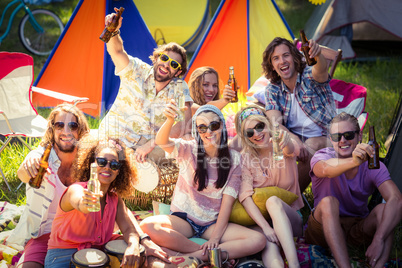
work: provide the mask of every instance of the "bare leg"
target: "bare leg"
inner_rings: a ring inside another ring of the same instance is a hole
[[[373,267],[383,267],[388,260],[392,247],[394,232],[391,232],[383,241],[375,241],[375,237],[370,246],[376,248],[376,251],[382,251],[378,259]],[[383,217],[385,205],[383,204],[379,204],[372,210],[368,216],[364,221],[363,231],[367,234],[374,234],[379,226],[383,220]],[[384,243],[381,245],[382,242]]]
[[[331,196],[327,196],[320,201],[314,212],[314,216],[316,220],[322,224],[325,238],[334,256],[336,262],[339,267],[351,267],[347,250],[345,237],[339,220],[339,203],[337,199]]]
[[[223,258],[236,259],[247,256],[252,255],[261,251],[265,247],[265,243],[266,239],[264,235],[258,232],[243,226],[232,223],[229,223],[221,239],[219,247],[220,247],[222,251],[226,251],[228,255],[223,254]],[[199,258],[199,259],[204,261],[208,261],[208,257],[207,254],[204,255],[202,250],[196,250],[196,251],[181,255],[187,255]],[[210,226],[202,236],[202,238],[209,240],[213,232],[215,224]]]
[[[262,254],[262,259],[265,267],[270,268],[270,267],[274,268],[278,267],[284,267],[284,261],[282,257],[280,252],[280,248],[274,243],[270,242],[267,240],[266,246],[263,251]]]
[[[200,246],[196,243],[188,239],[190,237],[193,235],[193,230],[188,222],[176,216],[170,215],[161,215],[157,216],[149,217],[140,222],[140,226],[143,231],[149,235],[154,242],[160,246],[165,247],[178,252],[185,253],[193,252],[199,250]]]
[[[302,224],[301,219],[293,209],[286,204],[279,198],[274,195],[267,200],[266,205],[269,214],[271,218],[273,223],[273,227],[283,249],[287,260],[289,264],[289,267],[300,267],[293,238],[293,230],[291,222],[287,214],[293,214],[292,220],[298,222],[299,228],[300,230]],[[299,220],[296,220],[298,216]],[[301,230],[298,232],[301,233]]]

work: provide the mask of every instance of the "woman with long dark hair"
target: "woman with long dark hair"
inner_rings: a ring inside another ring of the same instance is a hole
[[[164,149],[168,157],[176,158],[178,162],[180,171],[172,201],[170,215],[160,215],[148,218],[141,222],[141,228],[159,245],[168,249],[164,250],[171,254],[189,255],[207,262],[208,258],[207,249],[221,248],[223,252],[223,259],[235,259],[254,254],[262,250],[265,244],[265,237],[257,232],[242,226],[228,222],[233,204],[238,195],[241,179],[240,156],[238,152],[229,149],[227,143],[227,134],[224,117],[220,110],[212,105],[201,106],[196,112],[192,120],[192,134],[195,140],[170,139],[169,134],[174,122],[178,109],[173,100],[167,107],[164,114],[167,118],[156,137],[156,143]],[[208,241],[201,246],[187,238],[195,237],[203,238]]]

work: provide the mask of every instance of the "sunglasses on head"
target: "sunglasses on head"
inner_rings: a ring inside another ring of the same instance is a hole
[[[202,134],[207,132],[208,128],[209,129],[212,131],[218,131],[216,130],[220,129],[221,123],[217,121],[214,121],[212,122],[207,126],[203,124],[197,126],[198,132]]]
[[[355,138],[355,134],[359,133],[359,131],[347,131],[349,132],[339,133],[330,134],[331,139],[335,142],[339,142],[341,140],[342,136],[345,137],[346,140],[353,140]]]
[[[161,53],[160,55],[159,53],[159,58],[162,62],[166,62],[170,61],[170,65],[173,69],[177,70],[175,69],[181,68],[181,64],[177,62],[178,61],[172,59],[167,55],[163,53]]]
[[[64,129],[65,125],[65,123],[63,122],[55,122],[53,125],[53,126],[56,130],[60,130]],[[75,131],[77,130],[79,126],[78,123],[74,122],[70,122],[66,124],[68,125],[68,126],[71,131]]]
[[[105,158],[100,157],[96,157],[96,161],[99,167],[105,167],[109,162],[110,169],[116,171],[114,170],[118,170],[121,166],[122,164],[116,160],[113,160],[109,161]]]
[[[263,131],[265,127],[265,123],[261,122],[257,123],[259,124],[256,124],[254,128],[247,128],[245,132],[247,137],[250,138],[254,136],[254,130],[258,131],[256,132],[261,132]]]

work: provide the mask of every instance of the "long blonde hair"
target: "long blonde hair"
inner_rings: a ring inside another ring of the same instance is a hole
[[[246,122],[250,120],[256,120],[264,123],[270,134],[272,137],[272,126],[265,114],[265,110],[256,105],[251,105],[244,107],[236,114],[235,120],[235,124],[237,135],[241,138],[242,152],[248,153],[254,156],[258,157],[258,153],[256,149],[257,148],[249,139],[245,134],[246,128]],[[246,117],[247,118],[242,118],[242,113],[246,110],[252,108],[257,109],[260,114],[252,114]]]
[[[194,102],[195,103],[199,105],[205,105],[206,103],[205,99],[203,86],[204,78],[206,74],[215,74],[217,78],[218,84],[218,91],[216,95],[213,100],[217,100],[220,98],[219,93],[219,77],[217,72],[214,68],[207,66],[203,67],[200,67],[193,71],[190,77],[188,85],[189,85],[190,95]]]

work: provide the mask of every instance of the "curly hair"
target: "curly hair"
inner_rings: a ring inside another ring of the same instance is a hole
[[[294,44],[293,44],[288,40],[280,37],[276,37],[267,47],[263,53],[263,59],[262,66],[264,75],[268,79],[273,83],[280,84],[281,78],[275,70],[272,64],[272,55],[277,46],[284,44],[288,47],[291,54],[293,58],[295,64],[295,68],[298,73],[302,73],[307,64],[303,60],[303,56]]]
[[[47,129],[40,143],[40,146],[45,146],[49,144],[49,143],[54,144],[55,140],[54,139],[54,130],[53,125],[55,121],[56,116],[61,112],[69,113],[75,116],[78,124],[78,140],[88,133],[90,129],[86,118],[82,111],[73,105],[64,103],[59,105],[53,109],[49,116],[48,115]]]
[[[109,148],[113,149],[117,152],[119,161],[122,164],[119,170],[119,172],[115,179],[111,184],[108,191],[117,193],[120,197],[124,198],[130,196],[134,190],[134,184],[138,181],[137,170],[132,159],[133,153],[133,149],[125,147],[125,144],[118,139],[110,138],[103,140],[96,141],[92,136],[87,135],[80,141],[76,158],[73,163],[73,173],[72,175],[75,181],[79,181],[84,182],[89,180],[90,176],[90,165],[94,162],[97,155],[105,148]]]
[[[180,68],[182,72],[181,72],[180,76],[184,76],[186,74],[187,70],[187,56],[186,51],[183,47],[178,44],[174,42],[169,42],[171,43],[161,45],[156,48],[153,53],[149,58],[150,58],[153,64],[155,64],[160,54],[167,51],[171,51],[177,53],[182,56],[181,68]]]
[[[265,110],[256,105],[250,105],[243,107],[241,110],[236,113],[235,120],[235,126],[237,135],[239,136],[241,141],[242,147],[242,151],[245,152],[249,153],[255,156],[259,156],[257,152],[256,147],[249,139],[245,134],[246,129],[245,126],[247,121],[252,120],[256,120],[265,124],[271,136],[272,136],[272,126],[265,114]],[[264,114],[262,115],[254,114],[249,116],[243,120],[240,120],[240,116],[245,109],[249,109],[250,107],[253,108],[260,110],[261,114]]]
[[[213,100],[217,100],[220,98],[219,93],[219,77],[217,72],[214,68],[206,66],[204,67],[200,67],[193,71],[190,77],[188,85],[189,85],[190,95],[194,102],[195,103],[199,105],[205,105],[206,103],[205,99],[203,86],[204,78],[206,74],[215,74],[217,78],[218,84],[218,91],[216,95]]]

